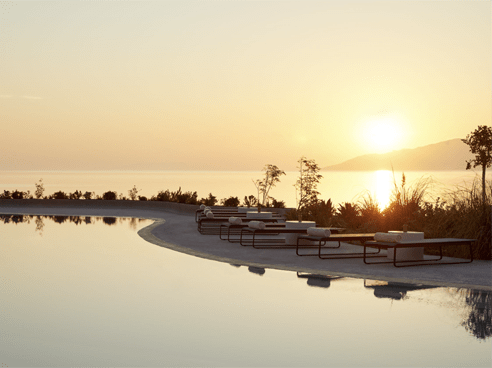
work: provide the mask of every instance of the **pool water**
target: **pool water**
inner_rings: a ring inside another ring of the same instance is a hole
[[[388,283],[352,278],[328,277],[221,263],[187,255],[150,244],[139,237],[136,231],[151,224],[150,220],[86,217],[2,216],[0,227],[0,366],[256,366],[309,367],[378,366],[491,366],[492,337],[492,295],[489,291]]]

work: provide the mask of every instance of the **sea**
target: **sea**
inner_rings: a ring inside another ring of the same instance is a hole
[[[211,193],[218,201],[232,197],[237,197],[243,202],[245,196],[258,195],[254,181],[264,178],[264,171],[254,171],[0,171],[0,193],[17,190],[34,194],[36,183],[42,182],[45,189],[44,195],[49,195],[59,191],[70,193],[77,191],[92,192],[99,196],[108,191],[115,191],[120,195],[129,197],[129,191],[136,187],[139,196],[150,198],[164,190],[188,192],[197,192],[198,198],[207,198]],[[476,179],[481,183],[481,171],[466,170],[460,171],[435,171],[431,172],[411,171],[407,172],[382,170],[380,171],[321,171],[322,178],[317,186],[320,199],[331,200],[335,207],[344,203],[356,203],[366,198],[373,198],[383,209],[389,202],[395,185],[401,186],[403,177],[405,177],[405,187],[410,188],[426,183],[427,200],[434,201],[439,197],[443,199],[451,192],[471,187]],[[300,174],[296,171],[288,171],[277,185],[271,189],[269,195],[279,201],[284,201],[287,207],[295,207],[297,202],[295,184]],[[485,179],[490,183],[492,175],[489,169]]]

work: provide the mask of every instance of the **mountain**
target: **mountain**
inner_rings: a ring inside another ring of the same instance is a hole
[[[468,146],[459,139],[453,139],[446,141],[420,147],[413,149],[404,149],[382,154],[371,154],[360,156],[338,164],[322,168],[322,170],[341,171],[368,171],[385,170],[406,171],[441,171],[466,170],[466,161],[474,157],[470,151]]]

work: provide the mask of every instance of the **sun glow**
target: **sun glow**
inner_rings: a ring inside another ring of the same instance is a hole
[[[379,205],[381,210],[385,209],[389,205],[392,189],[392,175],[391,171],[385,170],[379,170],[374,173],[375,177],[375,194],[376,200]]]
[[[401,124],[396,118],[387,116],[389,117],[377,117],[366,122],[364,129],[364,138],[371,149],[377,151],[374,153],[383,153],[392,150],[399,149],[403,135]]]

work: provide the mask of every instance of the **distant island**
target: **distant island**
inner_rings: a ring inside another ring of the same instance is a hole
[[[407,171],[443,171],[466,170],[466,160],[473,158],[468,146],[458,138],[438,143],[424,146],[413,149],[406,149],[398,150],[382,154],[371,154],[359,156],[336,165],[325,167],[321,170],[332,171],[371,171],[384,170]]]

